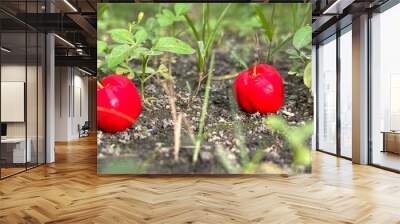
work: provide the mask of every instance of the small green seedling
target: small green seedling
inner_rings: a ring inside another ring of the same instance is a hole
[[[285,120],[279,116],[273,115],[265,119],[265,123],[270,130],[274,132],[277,132],[283,136],[288,143],[290,147],[294,154],[294,165],[297,166],[306,166],[306,167],[311,165],[311,155],[310,148],[306,145],[306,141],[310,138],[313,133],[313,122],[308,122],[301,126],[297,127],[293,127],[289,126]]]
[[[202,81],[205,79],[206,75],[204,74],[207,68],[210,63],[210,56],[214,45],[216,41],[217,35],[222,22],[228,11],[231,6],[230,2],[225,8],[224,8],[213,27],[210,24],[210,17],[209,19],[210,11],[210,3],[203,3],[202,14],[202,20],[201,29],[197,28],[195,24],[188,14],[189,13],[184,13],[183,15],[195,39],[196,43],[197,62],[197,66],[199,75],[198,84],[195,95],[199,91]]]

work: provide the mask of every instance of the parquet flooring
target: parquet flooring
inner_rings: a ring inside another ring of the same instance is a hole
[[[56,152],[57,163],[40,167],[7,179],[0,181],[0,223],[158,223],[288,223],[371,223],[375,224],[400,223],[400,175],[372,167],[355,165],[348,161],[318,152],[313,154],[313,174],[294,176],[288,178],[277,176],[255,176],[213,177],[207,176],[181,177],[159,176],[155,177],[137,176],[96,176],[96,141],[95,136],[67,144],[58,144]]]

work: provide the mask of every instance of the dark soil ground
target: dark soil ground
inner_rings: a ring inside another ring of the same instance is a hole
[[[109,134],[98,131],[98,169],[100,173],[135,173],[158,174],[224,174],[229,172],[222,165],[215,152],[216,145],[222,145],[224,150],[228,153],[228,159],[235,164],[240,164],[239,150],[235,140],[234,127],[233,129],[234,117],[230,105],[229,95],[231,91],[233,79],[221,81],[213,80],[212,85],[205,129],[206,139],[203,141],[198,162],[194,166],[192,163],[193,145],[187,133],[187,129],[183,124],[181,139],[181,147],[178,162],[173,159],[174,143],[174,127],[168,97],[163,88],[154,81],[147,82],[145,89],[147,97],[154,97],[150,104],[144,108],[140,117],[131,129],[115,134]],[[292,158],[292,152],[280,135],[271,133],[263,123],[263,118],[269,115],[251,114],[239,110],[238,116],[241,121],[247,148],[251,157],[258,148],[265,148],[265,156],[263,162],[285,173],[293,173]],[[186,83],[187,81],[194,91],[197,81],[196,56],[176,56],[172,68],[175,81],[177,112],[183,112],[196,134],[201,111],[204,88],[193,98]],[[285,118],[291,126],[301,124],[312,119],[313,113],[313,101],[312,96],[308,88],[304,86],[302,77],[291,76],[287,74],[289,69],[284,58],[274,64],[283,77],[285,86],[285,104],[277,114]],[[218,50],[215,57],[214,77],[230,74],[234,72],[243,70],[231,56],[229,50]],[[269,172],[264,169],[258,172],[264,173]],[[305,170],[295,170],[300,173]]]

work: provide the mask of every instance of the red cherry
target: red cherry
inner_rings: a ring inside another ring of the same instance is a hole
[[[99,129],[104,131],[113,133],[125,130],[133,125],[141,112],[142,105],[140,96],[133,82],[124,76],[112,74],[104,78],[97,88],[97,120]]]
[[[240,72],[236,79],[235,79],[233,88],[235,97],[238,104],[244,111],[251,113],[257,112],[264,113],[276,113],[284,103],[284,90],[283,79],[277,70],[272,66],[265,64],[258,64],[258,65],[251,67],[247,70]]]

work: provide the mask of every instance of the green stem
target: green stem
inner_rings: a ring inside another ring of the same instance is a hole
[[[142,69],[142,73],[140,79],[141,83],[140,81],[140,90],[142,98],[143,101],[145,101],[146,97],[145,99],[144,84],[146,80],[145,75],[146,77],[146,72],[147,64],[149,60],[149,58],[150,57],[146,56],[144,58],[143,56]]]
[[[142,101],[145,101],[144,84],[144,81],[141,77],[140,82],[140,92],[142,99]]]
[[[207,113],[209,97],[211,88],[211,84],[213,72],[214,60],[214,55],[212,55],[211,60],[210,66],[208,74],[206,86],[202,108],[198,132],[197,134],[195,147],[193,155],[193,165],[197,162],[202,140],[203,139],[203,135]]]
[[[200,41],[200,36],[198,32],[195,27],[193,22],[187,14],[184,15],[186,21],[191,29],[194,36],[196,40],[196,41]]]

